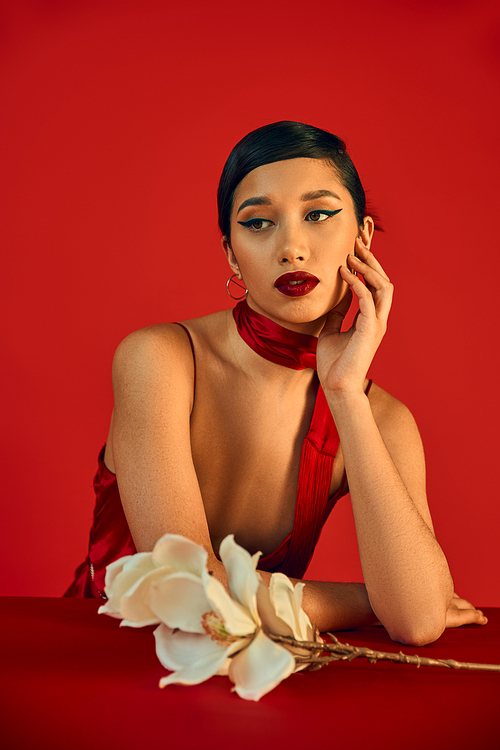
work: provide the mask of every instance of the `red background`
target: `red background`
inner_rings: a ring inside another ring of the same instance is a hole
[[[143,0],[3,0],[0,11],[0,91],[3,113],[0,120],[2,235],[2,323],[3,381],[1,594],[60,595],[85,554],[93,504],[91,483],[98,451],[105,441],[112,404],[110,368],[114,348],[129,331],[149,324],[198,316],[228,306],[225,285],[227,273],[216,224],[215,191],[222,166],[232,145],[250,129],[278,119],[296,119],[324,127],[344,137],[385,228],[373,246],[397,288],[388,334],[373,366],[371,377],[410,407],[420,427],[427,453],[429,496],[437,533],[449,559],[458,592],[482,606],[500,606],[497,578],[500,517],[498,498],[497,216],[500,17],[496,1],[481,0],[316,2],[178,3]],[[355,581],[360,575],[349,503],[344,499],[328,520],[309,576]]]

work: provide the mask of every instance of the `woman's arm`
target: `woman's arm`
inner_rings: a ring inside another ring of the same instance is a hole
[[[382,268],[362,241],[358,241],[356,250],[359,257],[349,256],[349,266],[363,275],[366,286],[344,266],[339,273],[358,296],[360,311],[350,331],[341,333],[341,324],[350,302],[348,297],[331,313],[318,341],[318,374],[339,433],[349,485],[361,561],[370,605],[393,639],[413,645],[421,645],[437,639],[447,625],[447,614],[452,605],[453,585],[446,559],[434,535],[425,493],[425,470],[422,446],[414,420],[406,407],[382,392],[376,400],[378,415],[374,414],[364,390],[365,375],[385,332],[392,299],[392,286]]]
[[[219,579],[225,581],[225,570],[213,553],[204,506],[191,454],[190,423],[194,389],[194,366],[191,348],[186,333],[178,325],[161,325],[137,331],[126,338],[118,347],[113,362],[113,388],[115,401],[112,432],[112,452],[122,504],[137,551],[150,551],[164,533],[174,533],[186,536],[204,547],[209,555],[208,563]]]
[[[447,611],[453,595],[453,584],[445,557],[435,538],[425,495],[425,473],[422,447],[416,426],[408,410],[401,403],[388,409],[379,429],[366,395],[337,394],[327,397],[340,435],[348,479],[361,563],[371,607],[394,640],[414,645],[421,645],[437,639],[445,628]]]

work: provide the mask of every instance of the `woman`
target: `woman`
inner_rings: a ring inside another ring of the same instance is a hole
[[[97,498],[89,554],[67,595],[102,596],[105,565],[124,554],[150,550],[164,532],[183,534],[206,548],[212,573],[224,581],[224,570],[214,551],[229,532],[249,552],[263,552],[259,567],[265,582],[275,569],[296,577],[303,576],[325,519],[338,498],[350,491],[365,584],[307,582],[303,606],[320,630],[354,627],[380,620],[394,640],[417,646],[437,639],[446,626],[487,622],[481,612],[455,595],[446,559],[434,535],[425,492],[424,458],[418,430],[408,408],[366,379],[367,371],[385,332],[392,298],[392,283],[370,250],[375,222],[365,212],[365,196],[359,177],[339,137],[297,122],[278,122],[249,133],[233,150],[222,173],[218,196],[222,245],[231,270],[228,292],[245,298],[234,308],[179,324],[162,324],[134,332],[119,345],[113,362],[114,412],[95,482]],[[348,332],[340,329],[354,293],[359,302],[359,313]]]

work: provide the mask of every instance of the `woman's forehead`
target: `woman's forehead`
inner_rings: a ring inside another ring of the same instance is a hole
[[[301,200],[307,194],[320,192],[329,193],[343,202],[350,199],[350,194],[343,185],[334,166],[329,161],[302,157],[293,159],[279,161],[257,167],[246,175],[235,190],[233,207],[237,210],[241,202],[249,197],[256,196],[266,197],[270,200],[293,199]]]

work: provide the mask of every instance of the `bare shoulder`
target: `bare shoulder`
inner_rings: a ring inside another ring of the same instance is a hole
[[[192,335],[204,339],[217,338],[217,329],[221,324],[221,312],[199,318],[185,321],[181,324],[173,323],[152,325],[132,332],[121,341],[116,350],[113,362],[113,374],[118,375],[124,371],[140,373],[144,370],[149,371],[159,365],[163,374],[166,366],[168,371],[184,371],[193,369],[193,358],[189,336],[185,329]]]
[[[432,532],[433,528],[426,496],[426,474],[424,450],[418,428],[412,414],[406,405],[385,391],[374,383],[369,393],[369,399],[373,415],[387,449],[407,489],[422,517]]]
[[[118,427],[128,426],[133,434],[141,435],[165,418],[167,413],[179,419],[186,418],[192,412],[195,370],[189,339],[186,333],[180,326],[173,324],[160,324],[137,330],[130,334],[119,343],[113,359],[112,375],[114,407],[107,445],[105,459],[108,467],[114,470]]]
[[[418,429],[412,413],[404,403],[393,396],[374,382],[368,395],[374,418],[378,426],[381,431],[393,430]]]
[[[116,350],[113,361],[113,373],[119,374],[125,371],[135,371],[139,372],[144,369],[148,369],[156,364],[164,365],[166,361],[171,362],[174,367],[186,364],[192,359],[190,343],[187,335],[181,326],[173,323],[154,325],[139,329],[129,334],[121,341]]]
[[[395,444],[401,440],[402,447],[407,446],[412,449],[417,445],[421,447],[421,440],[416,422],[409,408],[402,402],[374,383],[370,389],[368,397],[375,420],[385,442]]]
[[[223,344],[229,311],[217,313],[185,321],[181,325],[174,323],[152,325],[132,332],[121,341],[114,354],[112,373],[115,398],[121,390],[131,394],[135,391],[147,393],[149,398],[156,399],[163,393],[172,392],[173,387],[177,396],[186,395],[191,402],[194,389],[195,365],[190,337],[198,356],[205,350],[215,353]]]

